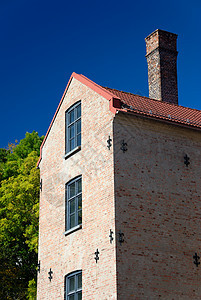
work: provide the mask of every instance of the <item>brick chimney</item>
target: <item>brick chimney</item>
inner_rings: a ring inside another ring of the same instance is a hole
[[[172,33],[157,29],[157,30],[152,33],[145,39],[146,43],[146,55],[148,66],[149,95],[150,98],[159,100],[171,103],[178,104],[178,99],[177,76],[177,35]]]

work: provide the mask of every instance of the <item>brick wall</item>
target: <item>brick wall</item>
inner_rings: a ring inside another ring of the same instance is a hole
[[[116,299],[116,267],[115,242],[110,243],[109,234],[110,229],[115,230],[114,211],[114,190],[113,159],[113,149],[107,149],[107,141],[109,134],[112,138],[113,115],[109,110],[109,101],[99,95],[78,81],[73,78],[63,102],[42,150],[42,160],[40,164],[41,176],[43,183],[43,189],[41,193],[40,204],[39,249],[39,259],[41,263],[41,271],[38,276],[38,290],[37,299],[64,299],[64,276],[73,271],[82,270],[83,288],[83,299],[91,299]],[[65,184],[78,175],[82,175],[82,207],[83,211],[82,228],[66,236],[64,235],[65,229]],[[73,104],[81,99],[82,115],[82,149],[67,159],[64,159],[65,149],[65,111]],[[51,267],[54,274],[51,283],[48,278],[48,272]],[[94,253],[98,247],[99,253],[99,260],[96,265]]]
[[[200,132],[143,118],[120,113],[115,117],[114,128],[114,134],[115,144],[114,148],[115,162],[115,190],[116,232],[120,230],[124,233],[124,244],[117,243],[117,272],[118,300],[128,299],[201,299],[201,291],[199,284],[201,279],[200,268],[193,263],[193,256],[196,252],[201,255],[201,188],[200,184],[201,172],[200,166],[201,162],[201,145]],[[120,149],[122,139],[126,142],[128,149],[124,154]],[[190,165],[186,167],[183,157],[186,153],[190,158]]]

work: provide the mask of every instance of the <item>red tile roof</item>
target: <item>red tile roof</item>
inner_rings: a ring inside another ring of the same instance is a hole
[[[113,94],[119,98],[123,103],[122,108],[129,112],[134,112],[140,114],[147,115],[147,116],[166,120],[200,128],[201,128],[201,111],[199,110],[189,108],[156,100],[141,96],[113,89],[105,87],[105,89]]]

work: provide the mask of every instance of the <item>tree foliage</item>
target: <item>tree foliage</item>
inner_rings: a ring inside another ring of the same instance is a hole
[[[34,288],[36,280],[38,229],[39,189],[39,170],[35,167],[39,156],[39,150],[43,137],[40,138],[36,132],[26,134],[25,138],[18,144],[6,149],[0,149],[0,299],[33,299],[35,291]]]

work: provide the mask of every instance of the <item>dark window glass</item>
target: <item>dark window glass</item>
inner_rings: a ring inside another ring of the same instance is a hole
[[[67,184],[66,189],[66,230],[68,230],[78,225],[82,224],[82,178],[78,177]]]
[[[70,152],[71,151],[78,146],[81,146],[81,104],[79,101],[78,103],[72,106],[66,113],[66,153]]]
[[[74,122],[75,118],[74,116],[75,114],[75,110],[74,109],[69,112],[69,117],[70,115],[69,120],[70,122],[68,123],[70,123]]]
[[[77,146],[81,146],[81,134],[80,134],[78,135],[77,136]]]
[[[81,120],[78,120],[76,124],[77,124],[77,133],[80,133],[81,131]]]
[[[74,124],[72,124],[69,128],[69,139],[70,139],[74,138],[75,134],[74,129]]]
[[[69,198],[73,198],[71,197],[75,196],[75,182],[74,182],[70,184],[69,185]]]
[[[81,115],[81,105],[78,105],[77,110],[77,117],[80,117]]]

